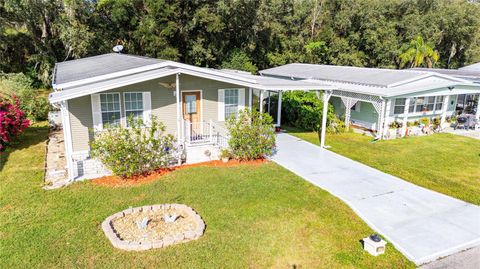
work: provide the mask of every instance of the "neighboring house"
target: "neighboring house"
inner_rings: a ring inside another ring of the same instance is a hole
[[[474,64],[457,69],[438,69],[416,68],[411,70],[428,71],[437,73],[451,76],[462,79],[467,80],[480,85],[480,63]],[[480,94],[462,94],[458,96],[456,102],[456,109],[459,113],[463,112],[475,114],[478,110],[478,106],[480,98]]]
[[[390,123],[397,121],[404,123],[402,128],[406,128],[407,122],[417,120],[424,117],[431,118],[439,117],[444,124],[447,117],[462,111],[457,111],[457,97],[472,96],[478,98],[480,91],[480,86],[465,78],[421,70],[399,70],[340,66],[305,64],[295,63],[260,71],[261,75],[278,78],[288,78],[293,80],[316,81],[330,85],[335,88],[331,93],[330,101],[334,107],[337,114],[345,117],[345,121],[377,132],[380,136],[385,136]],[[470,111],[474,111],[478,121],[480,115],[477,101]],[[405,134],[405,129],[400,133]]]
[[[130,55],[112,53],[76,60],[68,61],[56,64],[53,77],[54,92],[50,95],[50,102],[61,110],[65,144],[67,171],[70,180],[81,178],[91,178],[107,173],[100,162],[89,157],[89,143],[93,138],[94,132],[100,132],[108,126],[127,125],[127,117],[131,115],[143,119],[146,125],[153,114],[166,125],[166,131],[176,137],[178,146],[185,150],[187,163],[199,162],[214,158],[220,147],[226,146],[227,141],[224,120],[244,108],[253,108],[275,114],[276,125],[280,124],[281,101],[277,102],[275,112],[269,98],[274,95],[279,95],[276,100],[281,99],[281,90],[325,90],[334,88],[319,82],[295,81],[287,79],[269,78],[231,70],[219,70],[197,67],[180,63]]]

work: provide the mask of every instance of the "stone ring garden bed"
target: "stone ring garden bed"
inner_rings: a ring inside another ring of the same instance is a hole
[[[164,247],[175,244],[182,243],[197,239],[202,236],[205,229],[205,223],[197,213],[191,208],[182,204],[161,204],[159,205],[145,206],[127,209],[107,217],[102,224],[102,229],[114,247],[125,250],[132,251],[138,251]]]

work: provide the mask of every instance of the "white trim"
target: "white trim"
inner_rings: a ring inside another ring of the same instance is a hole
[[[67,165],[67,176],[69,181],[73,181],[74,177],[74,172],[73,161],[72,157],[73,147],[71,131],[71,125],[69,112],[68,105],[68,101],[64,101],[62,102],[61,103],[61,107],[62,123],[64,134],[65,150],[65,154]]]
[[[181,125],[182,121],[181,108],[181,103],[180,98],[181,100],[180,88],[180,84],[179,73],[177,73],[175,77],[176,79],[176,84],[175,82],[176,88],[176,99],[177,127],[177,141],[179,145],[181,144],[182,140]]]
[[[225,93],[224,89],[218,89],[217,92],[217,119],[220,123],[221,122],[225,121],[225,106],[224,101],[225,97]]]
[[[119,124],[120,122],[120,126],[124,126],[126,127],[126,124],[124,125],[124,120],[125,122],[124,116],[125,116],[122,109],[122,94],[119,92],[107,92],[103,93],[99,93],[99,95],[106,94],[117,94],[119,97],[119,105],[120,119]],[[104,128],[103,121],[103,112],[101,109],[101,97],[99,96],[100,105],[100,109],[101,123],[100,121],[101,126],[101,130],[105,129]],[[92,112],[93,114],[93,111]]]
[[[125,95],[127,94],[138,93],[142,94],[142,118],[144,125],[148,125],[147,124],[148,119],[145,119],[145,115],[146,109],[145,111],[144,93],[148,92],[149,93],[151,92],[149,91],[128,91],[122,93],[124,109],[124,115],[122,118],[122,123],[124,127],[128,127],[127,117],[126,103],[125,105],[126,100]],[[151,112],[151,107],[150,110]],[[140,110],[135,110],[138,111]]]
[[[237,102],[237,115],[239,111],[245,109],[245,88],[240,88],[232,87],[230,88],[226,88],[218,89],[219,93],[219,99],[220,97],[220,91],[223,91],[223,99],[221,103],[224,105],[222,105],[223,113],[223,120],[221,121],[225,121],[225,91],[228,90],[236,90],[238,91]],[[218,114],[219,122],[221,118],[220,109],[220,101],[219,103],[219,116]],[[243,96],[243,100],[242,98]]]
[[[184,112],[183,111],[183,93],[194,92],[200,92],[200,121],[203,125],[204,118],[203,107],[203,90],[201,89],[197,89],[199,90],[182,90],[180,91],[181,99],[181,117],[183,121],[183,116]]]

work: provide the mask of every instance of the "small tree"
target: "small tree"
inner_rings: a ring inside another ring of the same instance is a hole
[[[14,96],[10,99],[4,98],[0,96],[0,153],[6,150],[7,146],[9,146],[13,140],[27,128],[30,124],[29,120],[27,119],[25,114],[20,108],[20,104],[17,97]]]
[[[107,128],[101,132],[96,134],[94,139],[91,143],[91,152],[92,156],[97,158],[115,174],[123,178],[127,178],[135,175],[144,174],[160,168],[165,168],[172,161],[175,150],[173,144],[174,139],[172,135],[165,135],[165,126],[153,116],[149,127],[145,127],[141,120],[128,119],[129,127],[123,127]]]
[[[401,67],[405,67],[408,64],[410,68],[421,66],[425,61],[428,68],[432,68],[439,59],[439,53],[435,50],[427,43],[424,40],[421,36],[417,36],[416,38],[412,40],[404,50],[404,52],[399,55],[401,62]]]
[[[228,118],[226,125],[230,135],[229,144],[233,158],[240,160],[252,160],[262,158],[272,154],[275,148],[275,132],[273,126],[273,120],[271,116],[265,113],[261,114],[255,110],[246,109],[239,112],[237,117],[232,116],[229,120]]]

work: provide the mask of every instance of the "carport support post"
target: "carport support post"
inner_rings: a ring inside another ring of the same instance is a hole
[[[279,91],[278,94],[277,115],[277,127],[280,127],[281,125],[281,115],[282,99],[283,91]]]
[[[407,127],[408,121],[408,116],[410,104],[410,98],[408,97],[406,97],[404,109],[403,114],[403,120],[402,124],[401,135],[402,137],[406,136]]]
[[[324,91],[323,96],[323,105],[322,120],[321,137],[320,146],[322,149],[325,148],[325,144],[327,120],[328,106],[328,102],[331,96],[332,92],[330,91]]]

